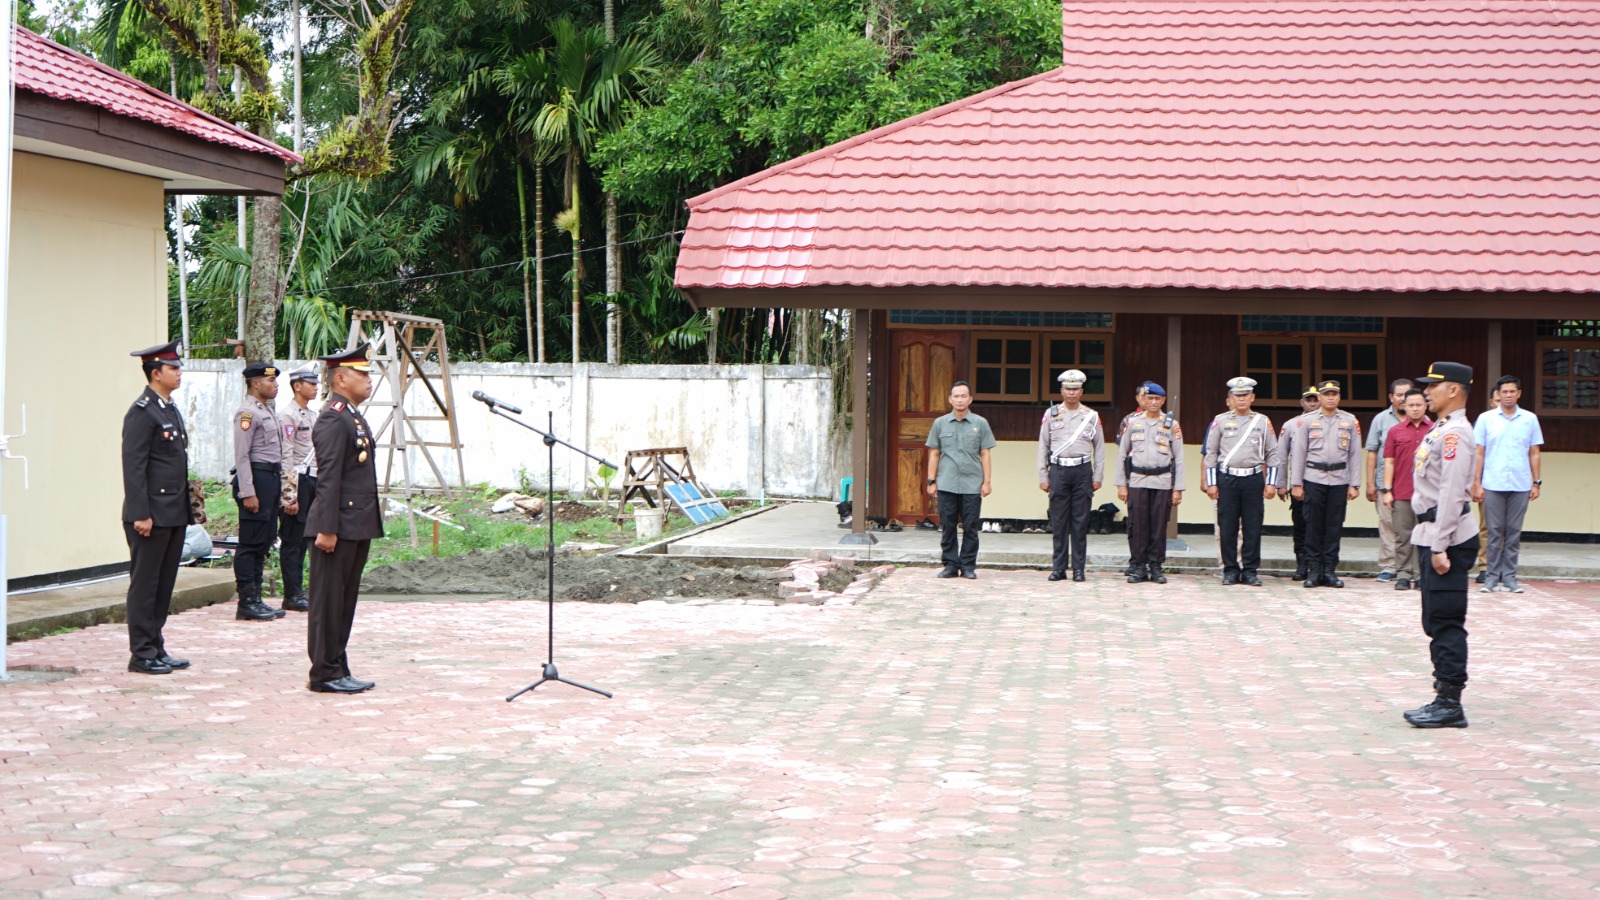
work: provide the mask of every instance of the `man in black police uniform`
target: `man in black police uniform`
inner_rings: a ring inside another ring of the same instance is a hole
[[[361,578],[372,540],[383,535],[382,516],[379,509],[372,429],[356,408],[371,396],[369,351],[366,343],[322,358],[332,391],[313,428],[312,437],[318,475],[317,491],[306,524],[307,533],[315,535],[314,549],[310,553],[310,604],[308,628],[308,653],[311,663],[308,688],[315,692],[355,694],[373,688],[375,683],[351,677],[346,650],[358,597]]]
[[[141,358],[148,385],[124,416],[122,439],[122,469],[125,497],[121,516],[130,552],[130,582],[126,597],[126,614],[131,654],[128,671],[146,674],[168,674],[191,663],[167,654],[162,633],[169,611],[187,526],[193,522],[188,489],[187,432],[181,415],[170,397],[180,387],[182,362],[176,341],[130,353]]]
[[[1468,574],[1479,549],[1478,525],[1472,512],[1471,495],[1476,445],[1474,431],[1465,414],[1472,378],[1472,368],[1458,363],[1435,362],[1418,382],[1438,423],[1422,440],[1413,460],[1414,483],[1412,506],[1418,520],[1413,532],[1421,573],[1421,614],[1424,633],[1429,637],[1436,699],[1423,707],[1405,712],[1404,718],[1418,728],[1468,727],[1460,696],[1467,681],[1468,635],[1465,626],[1468,604]]]
[[[265,560],[277,538],[277,523],[282,497],[283,434],[271,404],[278,392],[276,367],[265,363],[250,363],[243,371],[247,394],[233,416],[234,497],[239,511],[239,538],[233,564],[238,600],[236,620],[270,620],[286,616],[286,611],[268,606],[261,598]]]

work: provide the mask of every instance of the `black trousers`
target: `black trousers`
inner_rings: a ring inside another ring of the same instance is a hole
[[[1167,489],[1129,488],[1127,518],[1130,554],[1133,566],[1163,565],[1166,557],[1166,532],[1171,509],[1172,490]]]
[[[308,621],[308,653],[310,660],[310,681],[315,682],[332,681],[350,675],[346,650],[354,618],[362,574],[370,549],[371,540],[339,539],[332,553],[326,553],[312,546],[309,552],[311,558]]]
[[[1224,572],[1230,574],[1257,573],[1260,561],[1260,545],[1264,513],[1265,476],[1261,473],[1247,476],[1236,476],[1220,471],[1217,479],[1219,531]],[[1241,526],[1243,533],[1242,555],[1238,546]]]
[[[1047,471],[1049,490],[1049,521],[1053,537],[1052,569],[1056,572],[1065,572],[1069,567],[1077,573],[1085,569],[1088,519],[1093,495],[1092,482],[1092,465],[1086,463],[1070,467],[1052,464]]]
[[[1336,570],[1339,562],[1343,528],[1348,501],[1346,484],[1326,485],[1307,482],[1303,484],[1305,495],[1306,538],[1305,543],[1306,560],[1310,565],[1330,574]]]
[[[1468,607],[1468,574],[1477,556],[1480,540],[1474,535],[1465,542],[1450,547],[1446,550],[1450,568],[1442,576],[1433,569],[1431,551],[1428,547],[1417,547],[1421,581],[1421,620],[1424,633],[1430,638],[1430,652],[1435,680],[1458,687],[1467,683],[1468,635],[1465,624]]]
[[[249,512],[235,493],[239,516],[239,539],[233,562],[233,567],[237,589],[242,599],[248,589],[258,589],[263,579],[265,559],[277,538],[280,492],[278,468],[252,465],[252,474],[257,493],[258,509],[255,513]]]
[[[937,506],[941,527],[941,558],[944,565],[965,571],[975,569],[979,545],[979,533],[982,495],[977,493],[965,494],[937,491]],[[963,531],[958,554],[956,532],[958,521]]]
[[[140,536],[131,523],[123,523],[130,552],[130,582],[126,598],[126,616],[131,654],[141,659],[157,659],[166,654],[162,630],[168,617],[186,531],[186,526],[153,527],[149,537]]]
[[[281,514],[279,524],[280,544],[279,548],[284,597],[288,599],[303,588],[304,564],[306,554],[305,521],[316,490],[316,478],[301,473],[298,477],[298,511],[295,515]]]
[[[1304,501],[1295,499],[1291,495],[1290,506],[1292,525],[1292,535],[1294,554],[1298,564],[1305,560],[1306,521],[1305,516]]]

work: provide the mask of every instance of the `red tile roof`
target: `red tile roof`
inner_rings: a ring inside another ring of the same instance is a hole
[[[694,198],[676,272],[679,287],[912,286],[1174,287],[1240,289],[1596,291],[1600,289],[1600,8],[1598,0],[1070,0],[1064,3],[1065,65],[851,139]]]
[[[288,162],[297,162],[301,158],[289,150],[186,104],[129,76],[19,26],[14,26],[15,44],[13,79],[16,88],[58,99],[88,104],[114,113],[168,127],[217,144],[275,156]]]

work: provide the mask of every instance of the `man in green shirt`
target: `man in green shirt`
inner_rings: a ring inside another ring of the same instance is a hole
[[[986,419],[969,411],[972,398],[970,384],[958,380],[952,385],[949,397],[952,412],[935,420],[925,444],[929,449],[927,494],[936,498],[942,532],[941,545],[943,568],[938,577],[976,578],[975,572],[978,549],[982,498],[991,492],[991,450],[997,443]],[[957,552],[956,529],[958,520],[964,532]]]

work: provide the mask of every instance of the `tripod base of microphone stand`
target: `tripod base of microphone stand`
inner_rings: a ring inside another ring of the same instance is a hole
[[[530,691],[547,682],[559,682],[599,694],[607,698],[612,698],[613,694],[607,691],[596,688],[566,679],[560,676],[556,666],[553,662],[546,662],[543,666],[541,679],[536,682],[525,687],[506,698],[506,702],[511,702],[521,695]]]

